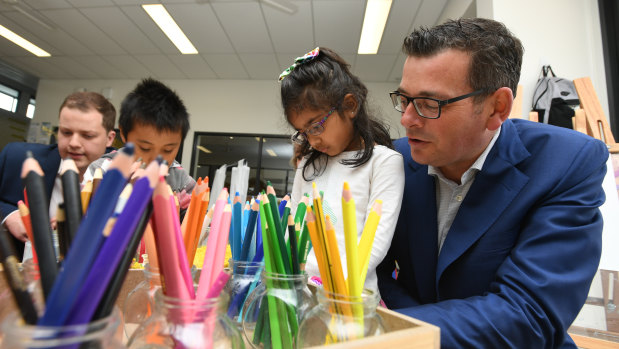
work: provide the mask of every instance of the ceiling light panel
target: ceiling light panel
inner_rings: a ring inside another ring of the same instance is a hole
[[[35,45],[7,28],[1,25],[0,26],[0,35],[4,37],[19,46],[25,49],[35,55],[39,57],[50,57],[51,54]]]
[[[358,54],[375,54],[377,53],[392,3],[392,0],[367,0],[365,15],[358,50]]]
[[[146,5],[142,5],[143,8],[166,35],[179,50],[183,54],[198,54],[197,50],[167,11],[163,5],[157,4],[148,4]]]

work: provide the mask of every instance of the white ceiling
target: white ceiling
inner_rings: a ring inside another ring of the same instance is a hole
[[[161,1],[198,50],[199,55],[182,55],[153,22],[140,5],[160,1],[124,0],[0,0],[0,23],[50,53],[52,57],[38,58],[0,36],[0,60],[44,79],[137,79],[149,76],[160,79],[252,79],[267,80],[276,79],[280,72],[292,63],[293,59],[318,46],[330,47],[343,56],[362,80],[368,82],[398,81],[404,58],[400,51],[403,38],[416,27],[436,24],[449,0],[394,0],[378,53],[374,55],[356,55],[365,9],[366,0],[289,0],[299,9],[293,14],[284,13],[257,0],[173,0]],[[47,24],[49,28],[33,20],[32,15]]]

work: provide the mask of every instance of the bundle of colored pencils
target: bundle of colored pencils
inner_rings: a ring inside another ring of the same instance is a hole
[[[22,175],[29,212],[29,226],[32,230],[32,239],[38,263],[45,307],[40,318],[37,313],[32,314],[31,297],[22,297],[16,299],[26,323],[47,326],[61,326],[86,323],[108,316],[111,312],[130,263],[136,246],[140,239],[151,212],[150,201],[158,177],[159,165],[156,161],[150,164],[132,184],[128,183],[133,161],[133,145],[129,144],[115,156],[107,172],[98,185],[98,191],[89,201],[88,211],[83,217],[77,169],[72,159],[64,159],[61,170],[65,219],[58,224],[60,244],[64,257],[60,271],[52,241],[52,233],[48,211],[48,200],[43,179],[43,173],[37,161],[29,154],[22,167]]]
[[[255,325],[252,341],[256,346],[261,344],[265,347],[280,348],[292,348],[298,329],[298,301],[294,283],[290,277],[301,274],[298,242],[300,233],[294,228],[303,222],[306,210],[305,203],[299,204],[294,218],[290,212],[290,203],[286,196],[279,205],[273,188],[268,182],[267,191],[259,197],[260,226],[264,256],[264,267],[267,274],[266,281],[266,297],[259,302],[259,308],[253,309],[243,316],[247,319],[255,320]],[[276,292],[269,292],[274,289],[280,289]]]
[[[340,255],[334,228],[329,215],[324,215],[321,197],[318,192],[314,182],[313,187],[313,207],[307,210],[307,224],[318,264],[319,271],[328,297],[333,297],[335,302],[340,298],[350,299],[352,303],[342,302],[330,309],[334,318],[340,318],[336,323],[341,323],[341,318],[348,318],[362,326],[353,328],[362,328],[363,318],[363,309],[361,301],[361,297],[368,269],[371,249],[377,227],[380,220],[382,201],[377,200],[374,204],[364,226],[360,240],[358,243],[357,232],[355,206],[348,183],[344,181],[344,186],[342,194],[342,214],[344,230],[348,279],[344,279],[343,270],[340,259]],[[334,338],[329,338],[329,342],[336,342],[346,339],[362,337],[363,331],[354,333],[338,333]]]

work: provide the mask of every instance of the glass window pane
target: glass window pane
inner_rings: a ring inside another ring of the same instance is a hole
[[[278,197],[281,198],[292,190],[292,181],[294,178],[294,170],[291,164],[291,160],[293,155],[293,147],[289,138],[263,137],[263,143],[262,150],[261,173],[260,178],[263,180],[270,180]]]
[[[216,171],[224,164],[228,165],[225,187],[229,187],[231,176],[231,168],[237,165],[239,160],[245,159],[250,169],[248,188],[248,198],[257,194],[261,191],[266,189],[266,180],[271,181],[277,194],[280,198],[291,190],[294,170],[290,164],[290,160],[292,156],[292,146],[288,136],[271,136],[267,137],[245,134],[240,135],[204,133],[195,133],[196,149],[193,150],[194,168],[192,168],[192,176],[196,178],[208,176],[212,184]]]
[[[0,92],[0,108],[3,109],[7,110],[11,112],[15,112],[16,110],[17,102],[17,98],[15,98],[9,95],[2,92]]]
[[[30,103],[27,108],[26,115],[27,117],[32,119],[34,115],[35,111],[35,104],[31,103]]]

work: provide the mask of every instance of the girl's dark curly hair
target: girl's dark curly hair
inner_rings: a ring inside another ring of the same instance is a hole
[[[356,116],[352,119],[355,139],[360,139],[363,148],[359,155],[353,159],[340,161],[342,164],[357,167],[366,163],[372,157],[374,145],[382,145],[393,149],[392,143],[387,126],[379,120],[373,118],[368,114],[367,99],[368,90],[358,78],[350,72],[348,63],[329,48],[321,47],[318,56],[312,60],[298,66],[287,76],[281,82],[281,96],[282,104],[286,118],[290,121],[291,112],[298,113],[306,109],[315,110],[328,109],[335,107],[341,117],[344,117],[345,106],[341,103],[347,94],[353,95],[357,102]],[[308,181],[320,175],[324,170],[328,161],[328,155],[311,148],[307,140],[300,146],[299,151],[302,156],[309,155],[303,167],[303,178]],[[313,172],[308,177],[306,171],[313,167]]]

